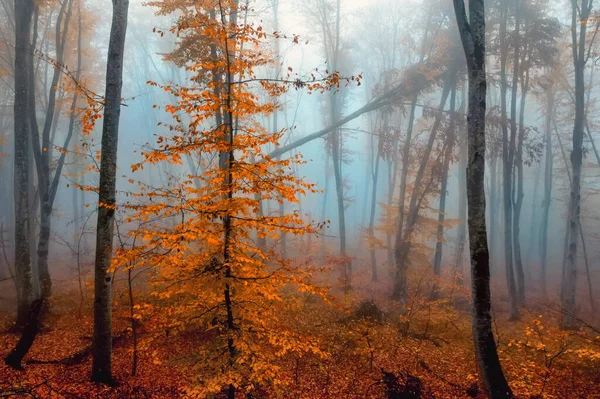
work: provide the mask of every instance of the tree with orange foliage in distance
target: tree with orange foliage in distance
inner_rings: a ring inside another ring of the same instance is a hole
[[[271,100],[293,88],[297,90],[323,91],[356,78],[342,80],[337,73],[304,79],[288,70],[287,76],[281,79],[261,79],[256,72],[273,62],[267,48],[267,35],[260,26],[249,23],[238,24],[237,14],[244,9],[234,1],[206,2],[170,0],[150,4],[161,8],[159,13],[167,14],[177,11],[180,16],[171,31],[179,36],[179,47],[174,54],[186,53],[189,59],[180,62],[191,75],[188,86],[152,84],[175,96],[176,102],[165,107],[165,111],[173,116],[173,122],[165,124],[168,132],[158,136],[156,146],[143,152],[144,161],[132,166],[133,171],[161,163],[183,165],[183,159],[190,157],[200,162],[199,170],[170,177],[166,187],[153,188],[140,183],[140,190],[126,206],[136,214],[128,220],[149,220],[135,233],[144,241],[132,249],[120,251],[116,260],[119,265],[142,264],[152,267],[156,294],[161,308],[152,324],[172,332],[199,332],[196,346],[181,359],[197,377],[189,395],[203,397],[221,392],[234,399],[236,392],[253,392],[274,387],[281,389],[284,382],[278,379],[279,369],[274,359],[290,353],[321,353],[315,339],[302,337],[282,322],[281,316],[304,302],[301,293],[323,295],[324,291],[310,284],[311,269],[299,267],[276,250],[259,245],[259,239],[268,237],[275,240],[281,232],[296,235],[317,234],[322,225],[304,223],[298,211],[280,215],[262,215],[259,210],[261,201],[286,201],[292,204],[299,203],[298,196],[317,191],[316,186],[294,176],[292,166],[305,163],[299,155],[281,161],[267,156],[269,148],[277,145],[284,132],[269,133],[258,121],[260,117],[272,115],[280,106]],[[181,46],[190,44],[189,37],[195,37],[194,48],[182,52]],[[195,51],[198,47],[209,51]]]

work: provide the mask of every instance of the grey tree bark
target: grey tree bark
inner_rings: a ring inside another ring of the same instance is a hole
[[[513,394],[507,382],[501,367],[493,334],[491,308],[489,255],[485,217],[485,196],[484,189],[485,155],[486,82],[485,61],[485,15],[484,0],[469,0],[469,10],[470,16],[468,20],[463,0],[453,0],[455,12],[461,39],[466,57],[469,74],[468,129],[468,156],[467,175],[468,223],[470,242],[473,311],[472,316],[473,333],[477,362],[486,393],[493,399],[513,398]]]
[[[564,276],[564,294],[562,298],[562,305],[564,312],[562,323],[565,328],[571,328],[575,325],[577,265],[576,266],[578,234],[580,227],[581,177],[583,154],[583,134],[585,115],[585,92],[584,69],[589,57],[589,51],[586,55],[586,37],[588,20],[593,4],[593,0],[581,0],[580,5],[578,0],[571,0],[572,8],[572,22],[571,26],[572,36],[572,46],[575,81],[575,115],[572,142],[572,150],[570,158],[572,178],[568,212],[569,224],[569,241],[567,261]],[[579,25],[579,31],[576,30]]]
[[[51,138],[52,128],[56,128],[57,116],[60,110],[56,108],[57,96],[62,72],[55,67],[48,95],[48,103],[41,138],[41,144],[37,123],[33,123],[35,119],[35,108],[31,110],[32,117],[33,149],[35,157],[38,180],[38,188],[40,199],[40,231],[37,248],[37,263],[42,297],[46,298],[50,296],[52,291],[52,283],[48,267],[48,258],[53,204],[65,159],[65,151],[60,156],[54,176],[51,176],[50,165],[52,158],[52,149],[54,144]],[[68,30],[72,9],[72,0],[62,2],[57,20],[55,36],[57,57],[56,62],[60,65],[64,64],[64,56]],[[72,131],[67,136],[63,149],[67,148],[72,135]]]
[[[507,227],[512,229],[512,235],[514,254],[514,268],[516,280],[516,304],[524,305],[524,275],[522,261],[520,241],[520,216],[523,197],[522,174],[523,176],[522,161],[522,137],[524,130],[517,123],[517,99],[520,71],[520,37],[519,39],[521,15],[519,8],[519,0],[514,0],[515,25],[513,33],[514,39],[513,45],[514,49],[513,62],[513,70],[511,94],[511,108],[510,113],[511,135],[509,154],[509,166],[511,169],[511,185],[509,193],[512,202],[513,192],[516,192],[517,197],[515,202],[511,204],[513,207],[512,219]],[[517,176],[514,177],[512,168],[516,168]],[[516,178],[516,182],[512,179]]]
[[[507,85],[506,70],[508,51],[506,40],[507,35],[508,1],[504,1],[500,25],[500,80],[501,102],[501,117],[503,156],[503,191],[504,213],[504,228],[505,266],[510,309],[510,319],[518,319],[519,316],[517,306],[517,293],[513,265],[513,246],[512,223],[512,171],[514,160],[514,144],[515,138],[512,131],[509,143],[508,130],[506,93],[507,94]]]
[[[466,131],[462,128],[458,137],[459,143],[459,155],[458,182],[458,213],[459,225],[457,230],[455,254],[455,259],[454,276],[456,283],[462,285],[464,281],[463,276],[464,271],[463,260],[467,238],[467,203],[466,194],[467,190],[466,185],[467,149],[467,144]]]
[[[104,119],[102,133],[102,149],[101,153],[96,248],[95,259],[94,302],[94,328],[92,348],[93,359],[91,380],[98,382],[112,383],[112,277],[110,273],[110,268],[113,246],[114,219],[116,203],[116,169],[123,69],[124,48],[126,35],[129,0],[113,0],[113,13],[107,60],[106,83],[104,111]]]
[[[34,4],[32,0],[15,0],[15,67],[14,80],[15,88],[14,111],[14,188],[15,222],[14,236],[15,248],[14,263],[18,289],[17,326],[24,327],[27,322],[30,306],[34,299],[31,262],[29,246],[29,214],[30,210],[28,198],[29,166],[28,168],[30,139],[29,114],[29,98],[30,84],[28,75],[30,58],[28,54],[32,51],[30,47],[30,31]]]

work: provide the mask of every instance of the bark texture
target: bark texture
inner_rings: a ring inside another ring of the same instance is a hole
[[[577,267],[576,263],[577,255],[577,245],[580,230],[581,176],[583,153],[583,143],[585,112],[585,91],[584,70],[589,56],[586,52],[586,36],[588,19],[592,6],[593,0],[581,0],[580,5],[578,0],[572,0],[572,27],[571,25],[573,59],[575,79],[575,114],[572,141],[572,150],[570,158],[572,175],[568,214],[569,221],[568,225],[569,237],[566,267],[563,276],[564,280],[563,285],[562,306],[564,310],[563,324],[564,328],[573,328],[575,323]]]
[[[477,362],[486,392],[491,399],[512,398],[513,394],[505,378],[498,356],[492,328],[489,255],[485,216],[486,209],[484,187],[485,159],[485,125],[486,103],[485,40],[485,15],[484,0],[469,0],[470,17],[468,20],[463,0],[453,0],[458,27],[466,57],[469,74],[468,127],[467,199],[468,203],[468,224],[470,243],[472,290],[472,323]]]
[[[18,302],[17,317],[17,326],[24,327],[27,322],[30,306],[34,299],[32,271],[29,242],[30,235],[29,208],[29,161],[30,129],[28,120],[29,116],[29,100],[30,84],[28,74],[30,59],[30,31],[34,5],[32,0],[15,0],[15,69],[14,80],[15,88],[14,111],[14,193],[15,215],[15,257],[14,261],[17,283]]]
[[[117,154],[122,82],[124,50],[129,0],[113,0],[113,13],[107,61],[104,119],[102,134],[102,148],[100,169],[99,198],[95,263],[95,275],[94,318],[92,380],[97,382],[108,383],[112,382],[112,277],[110,272],[113,244],[114,217],[116,200],[115,190]]]

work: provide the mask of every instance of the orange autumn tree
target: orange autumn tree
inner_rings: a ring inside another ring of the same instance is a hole
[[[197,377],[188,394],[202,398],[220,392],[232,399],[237,392],[251,392],[261,389],[284,390],[285,380],[276,360],[292,353],[298,356],[308,353],[324,356],[315,340],[301,336],[282,321],[283,315],[303,305],[303,293],[324,295],[324,291],[310,284],[311,270],[282,257],[277,250],[260,244],[267,238],[275,241],[281,233],[300,235],[318,233],[321,224],[305,224],[297,210],[283,215],[263,215],[260,203],[267,201],[299,203],[299,196],[318,190],[315,186],[294,176],[293,166],[304,163],[300,155],[276,161],[265,154],[282,139],[285,131],[269,132],[258,121],[281,108],[273,99],[290,89],[324,92],[342,81],[337,73],[320,76],[315,72],[306,79],[291,73],[280,79],[262,79],[258,74],[273,65],[265,32],[260,26],[238,21],[238,14],[248,12],[232,0],[209,2],[168,0],[152,3],[163,14],[176,12],[179,17],[171,32],[178,34],[178,47],[173,54],[188,54],[178,62],[191,76],[186,85],[156,85],[172,95],[176,102],[164,108],[174,121],[159,124],[166,128],[153,147],[143,151],[144,162],[131,166],[133,170],[169,162],[184,171],[184,161],[193,167],[179,175],[170,175],[167,187],[155,188],[139,183],[140,190],[126,206],[136,213],[127,220],[147,221],[135,233],[139,238],[135,248],[120,251],[115,264],[152,266],[154,293],[161,307],[152,324],[172,332],[199,332],[197,344],[178,359]],[[189,37],[194,37],[193,48],[182,52],[181,46],[190,44]]]

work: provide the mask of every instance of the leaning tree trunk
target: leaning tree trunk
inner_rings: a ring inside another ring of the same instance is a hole
[[[92,348],[93,353],[92,380],[97,382],[108,383],[112,382],[112,277],[110,272],[113,244],[113,235],[116,200],[115,190],[116,186],[116,168],[123,68],[124,49],[127,25],[127,19],[129,0],[113,0],[113,13],[107,60],[106,84],[102,138],[102,148],[100,166],[100,180],[99,185],[97,231],[95,265],[94,330]]]
[[[396,239],[395,255],[396,269],[396,273],[393,286],[392,299],[401,300],[405,298],[407,293],[407,288],[406,273],[408,266],[408,258],[411,246],[411,238],[417,221],[421,203],[427,189],[426,187],[421,192],[421,187],[431,152],[441,125],[443,111],[449,94],[455,82],[457,71],[457,64],[454,60],[446,72],[440,103],[428,140],[425,151],[422,157],[413,185],[404,231],[399,230],[397,234],[401,237]]]
[[[463,0],[453,0],[458,26],[466,57],[469,74],[468,129],[468,155],[467,175],[468,223],[470,242],[473,311],[473,331],[477,361],[486,392],[491,399],[513,398],[512,393],[501,367],[493,334],[491,308],[489,255],[485,217],[484,175],[485,171],[485,126],[486,102],[485,43],[485,23],[484,0],[469,0],[470,21],[468,22]]]
[[[28,75],[30,59],[28,55],[30,51],[30,33],[33,10],[33,0],[15,0],[15,63],[14,90],[15,94],[14,103],[14,193],[15,215],[15,257],[14,261],[18,288],[17,326],[24,327],[27,323],[30,306],[34,299],[32,271],[29,244],[29,231],[30,227],[29,218],[29,164],[30,130],[28,119],[30,111],[29,106],[29,98],[30,84]]]

